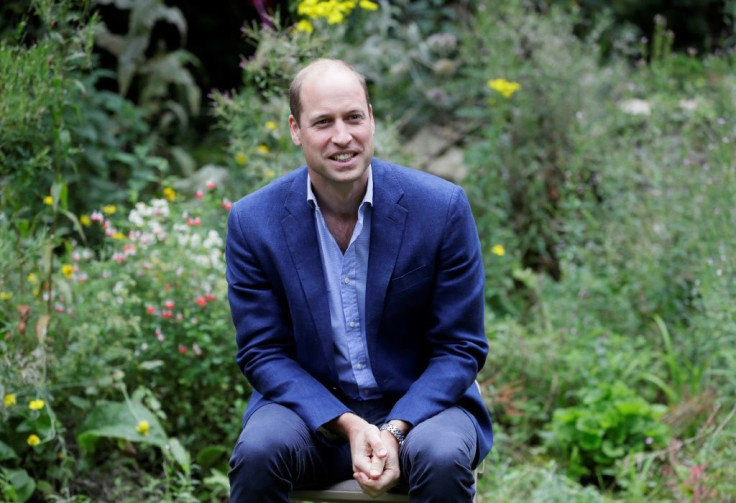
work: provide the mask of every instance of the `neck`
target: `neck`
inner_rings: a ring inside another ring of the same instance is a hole
[[[366,171],[366,175],[357,181],[343,184],[321,183],[323,181],[318,177],[311,177],[312,189],[318,201],[322,211],[341,219],[356,219],[359,207],[366,193],[368,176]]]

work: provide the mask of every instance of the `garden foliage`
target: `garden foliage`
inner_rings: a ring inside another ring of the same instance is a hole
[[[211,111],[224,142],[210,158],[226,160],[226,166],[191,169],[197,144],[179,144],[200,97],[189,72],[190,55],[145,47],[156,19],[173,25],[182,37],[187,25],[180,12],[159,2],[114,2],[132,13],[127,32],[118,36],[103,28],[89,3],[34,0],[27,22],[0,39],[0,390],[0,495],[7,501],[226,501],[228,458],[250,390],[237,368],[224,274],[225,221],[232,202],[304,162],[288,133],[288,80],[303,63],[317,56],[346,58],[367,76],[375,118],[377,156],[413,165],[407,139],[431,126],[444,128],[463,153],[463,184],[473,207],[484,252],[489,357],[479,379],[495,421],[497,439],[479,486],[479,501],[731,500],[736,496],[733,437],[736,432],[736,268],[731,251],[735,245],[736,59],[732,48],[715,54],[677,53],[665,19],[659,17],[644,39],[613,21],[610,13],[584,14],[572,3],[445,1],[297,1],[265,26],[243,27],[255,54],[242,60],[243,82],[237,90],[211,92]],[[100,81],[107,78],[92,50],[94,43],[117,56],[119,91],[101,90]]]

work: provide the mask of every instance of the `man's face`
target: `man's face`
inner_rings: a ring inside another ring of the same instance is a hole
[[[346,69],[330,66],[323,69],[315,69],[305,77],[301,90],[302,109],[299,124],[292,115],[289,119],[291,136],[294,143],[302,148],[313,183],[317,187],[328,185],[338,189],[368,180],[364,177],[374,152],[373,136],[374,126],[372,110],[368,104],[362,87],[354,74]]]

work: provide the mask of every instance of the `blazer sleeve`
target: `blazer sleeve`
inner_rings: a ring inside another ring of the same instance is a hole
[[[252,387],[267,400],[284,405],[297,413],[313,431],[318,431],[319,427],[349,410],[325,386],[304,370],[295,359],[294,337],[283,287],[275,269],[265,267],[256,250],[267,248],[261,241],[268,232],[257,226],[268,226],[269,222],[258,221],[236,202],[229,216],[226,249],[228,292],[233,322],[235,326],[237,349],[236,360]]]
[[[434,289],[430,301],[430,315],[429,326],[425,335],[430,349],[428,363],[424,371],[397,402],[389,415],[389,419],[402,419],[415,425],[462,401],[462,397],[467,394],[476,395],[474,382],[479,371],[485,363],[488,347],[484,326],[484,274],[480,243],[470,206],[463,190],[456,186],[449,203],[439,247]]]

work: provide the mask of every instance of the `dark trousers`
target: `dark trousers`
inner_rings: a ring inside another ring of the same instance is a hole
[[[265,503],[288,502],[292,488],[318,487],[352,478],[352,465],[348,443],[330,445],[316,438],[300,418],[288,408],[275,404],[264,406],[253,414],[241,433],[230,460],[231,503]],[[473,423],[463,410],[453,407],[415,426],[409,433],[399,452],[401,473],[401,482],[395,490],[408,492],[412,502],[472,502],[475,491],[472,467],[477,447],[477,435]],[[384,421],[389,409],[378,402],[358,402],[349,404],[352,410],[371,423],[379,425]]]

